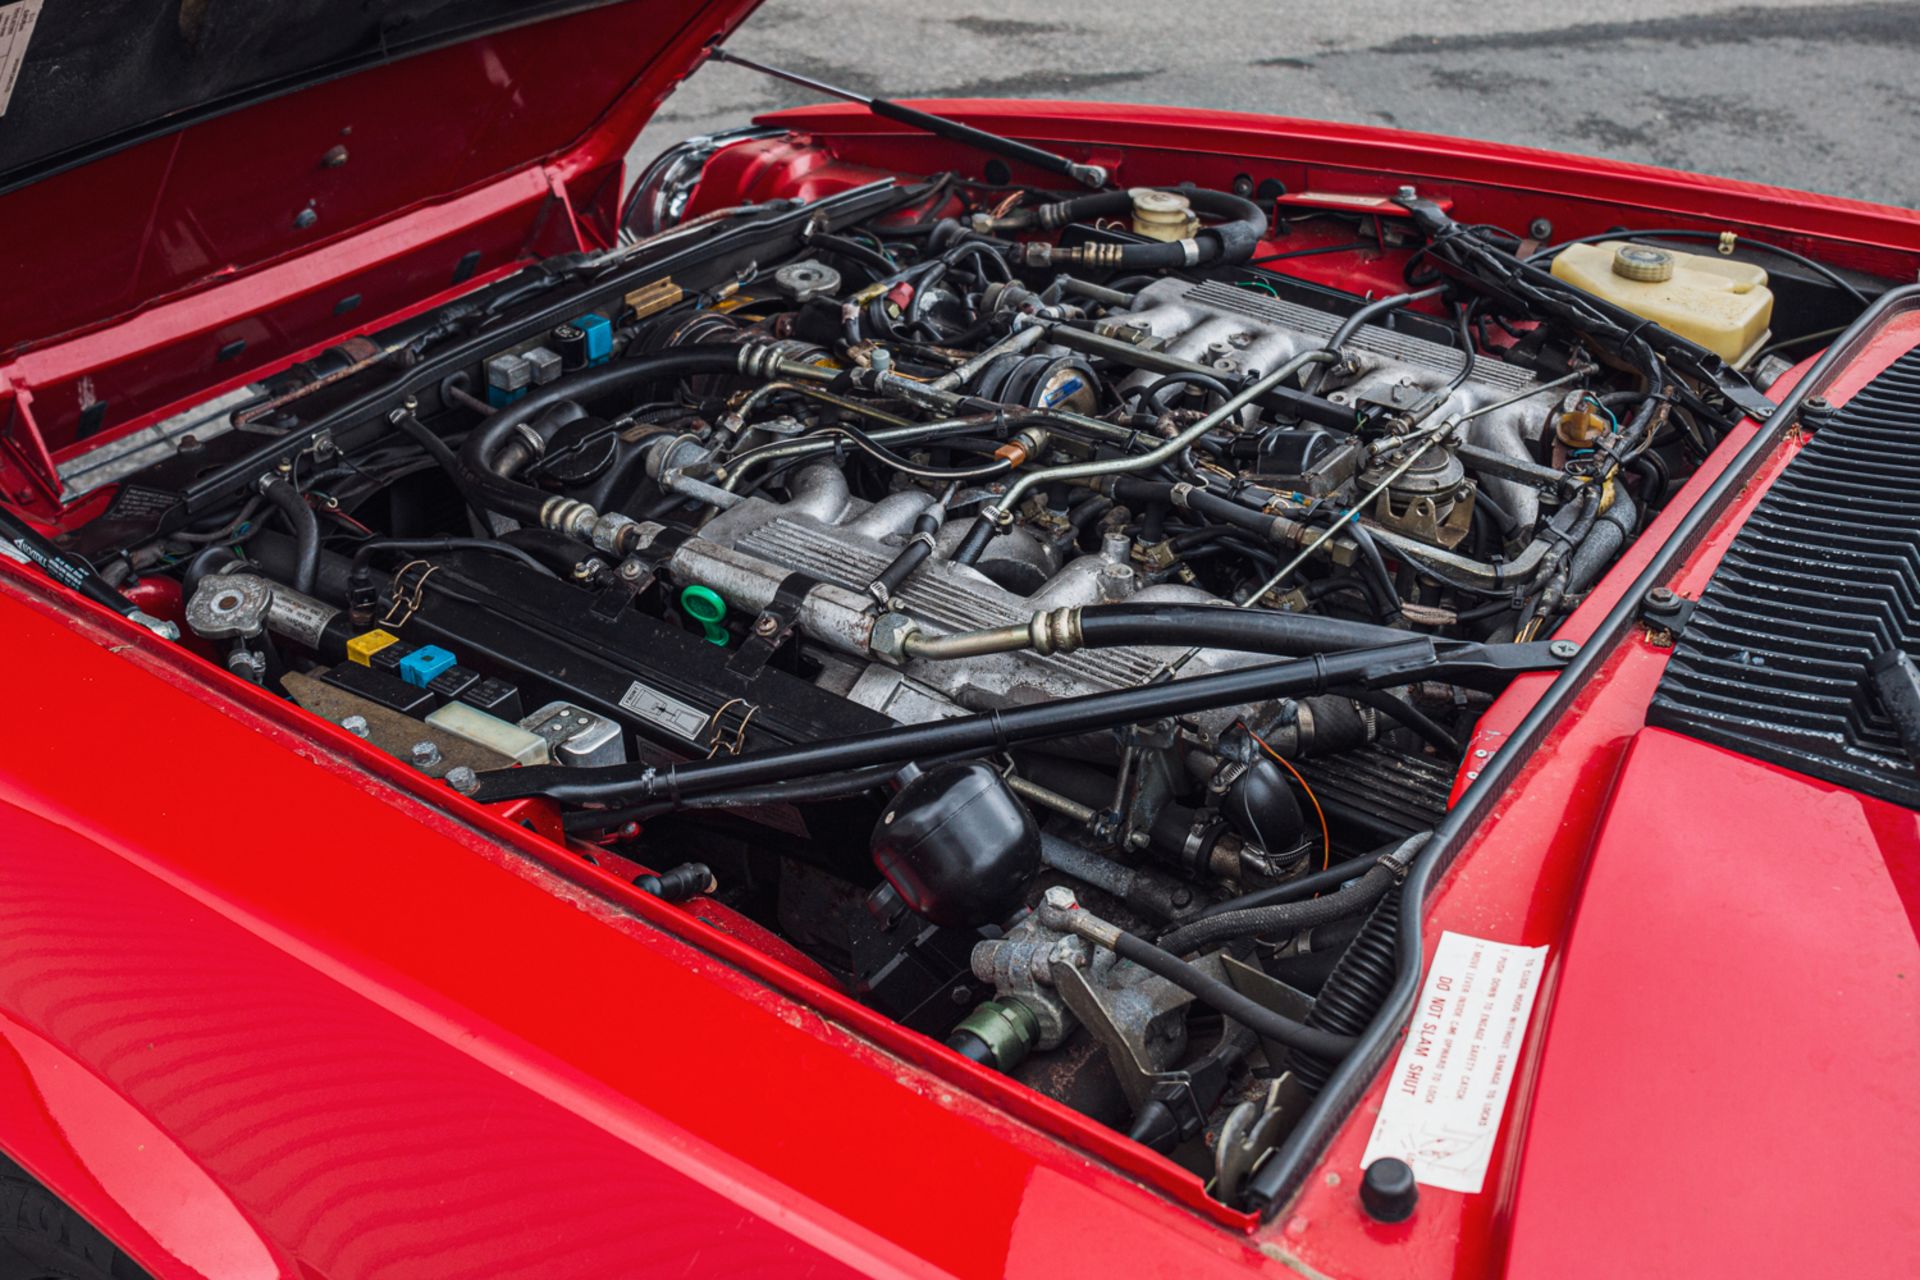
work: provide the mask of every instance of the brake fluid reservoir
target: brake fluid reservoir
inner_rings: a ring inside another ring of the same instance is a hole
[[[1743,365],[1763,345],[1769,330],[1773,300],[1764,268],[1725,257],[1699,255],[1619,241],[1567,246],[1552,262],[1553,276],[1652,321],[1714,352],[1735,366]]]

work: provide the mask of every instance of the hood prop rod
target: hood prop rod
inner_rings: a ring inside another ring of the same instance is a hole
[[[1111,175],[1104,166],[1074,162],[1059,154],[883,98],[870,97],[797,73],[734,55],[716,46],[709,51],[710,59],[731,63],[830,96],[862,105],[876,115],[991,153],[997,154],[1070,179],[1097,191],[1107,186]]]

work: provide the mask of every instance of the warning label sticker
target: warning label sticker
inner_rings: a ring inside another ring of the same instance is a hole
[[[0,4],[0,116],[5,114],[18,79],[43,0],[19,0],[15,3]]]
[[[1441,937],[1388,1088],[1387,1096],[1363,1156],[1363,1166],[1385,1156],[1407,1161],[1420,1184],[1469,1193],[1480,1192],[1513,1079],[1548,949],[1523,947],[1447,932]]]

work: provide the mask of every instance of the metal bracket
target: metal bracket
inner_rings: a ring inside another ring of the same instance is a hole
[[[1697,603],[1665,587],[1655,587],[1648,591],[1641,601],[1640,617],[1650,631],[1664,633],[1671,641],[1683,634]]]

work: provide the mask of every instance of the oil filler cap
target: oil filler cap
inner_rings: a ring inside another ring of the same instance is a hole
[[[1406,1162],[1394,1157],[1383,1157],[1368,1165],[1364,1172],[1360,1193],[1361,1204],[1370,1217],[1384,1223],[1396,1223],[1411,1217],[1417,1202],[1418,1190],[1413,1171]]]
[[[1621,245],[1616,249],[1612,265],[1612,273],[1626,279],[1643,282],[1663,282],[1671,279],[1675,272],[1675,261],[1673,255],[1662,250],[1636,245]]]

